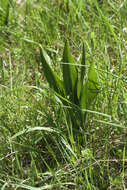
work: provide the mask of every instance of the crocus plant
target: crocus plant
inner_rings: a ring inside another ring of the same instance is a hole
[[[43,71],[46,78],[50,86],[54,91],[57,97],[59,97],[64,106],[67,108],[67,115],[72,124],[73,130],[79,130],[84,128],[86,120],[87,112],[87,111],[96,97],[100,89],[98,79],[98,78],[93,61],[90,65],[88,73],[86,73],[85,60],[85,48],[83,43],[82,54],[82,56],[81,63],[76,64],[76,62],[73,57],[70,49],[68,39],[65,43],[63,54],[62,63],[62,68],[63,80],[61,80],[56,72],[54,72],[51,66],[51,60],[44,49],[41,46],[40,48],[41,62],[43,67]],[[80,72],[78,68],[78,67],[80,66]]]

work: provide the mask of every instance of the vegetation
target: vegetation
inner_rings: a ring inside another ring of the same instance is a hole
[[[94,190],[121,190],[127,188],[127,128],[127,79],[126,75],[127,49],[127,0],[110,0],[106,1],[92,0],[53,0],[49,1],[45,0],[1,0],[0,3],[0,188],[3,190],[7,189],[22,190],[22,189],[37,190],[49,189],[56,190],[68,189],[85,190],[89,189]],[[90,85],[95,91],[88,90]],[[68,73],[71,69],[72,73]]]
[[[85,65],[85,53],[84,44],[83,46],[83,50],[81,64],[75,64],[76,61],[74,60],[70,50],[68,41],[66,41],[63,54],[62,65],[63,81],[62,81],[52,69],[50,66],[51,60],[42,47],[40,48],[41,56],[41,61],[43,66],[43,70],[47,80],[52,88],[54,89],[58,98],[60,98],[62,102],[66,107],[67,108],[66,113],[68,120],[70,117],[70,122],[68,122],[69,127],[71,121],[72,130],[72,134],[75,134],[76,139],[79,134],[78,134],[85,126],[87,111],[93,101],[97,95],[99,91],[99,85],[98,81],[97,74],[94,67],[94,63],[91,63],[90,68],[88,74],[88,78],[86,82],[84,83],[85,72],[85,68],[83,68]],[[81,66],[79,74],[77,66]]]

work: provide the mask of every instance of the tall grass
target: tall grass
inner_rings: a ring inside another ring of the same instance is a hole
[[[126,67],[127,55],[126,51],[127,43],[127,36],[126,32],[127,24],[126,14],[127,5],[126,1],[111,1],[81,0],[67,1],[57,0],[48,1],[44,0],[34,1],[25,0],[20,6],[16,1],[5,1],[1,0],[0,5],[0,83],[0,187],[2,190],[7,189],[63,189],[94,189],[98,190],[111,189],[127,189],[127,149],[126,138],[127,112]],[[68,122],[67,113],[67,105],[62,104],[60,99],[48,83],[43,73],[44,69],[42,66],[39,45],[40,43],[52,60],[52,68],[62,80],[62,59],[64,43],[68,37],[74,58],[77,60],[78,70],[81,59],[82,40],[85,42],[86,58],[85,69],[87,74],[89,70],[89,63],[94,63],[99,77],[100,91],[94,103],[86,109],[88,115],[85,127],[75,142],[73,131],[73,124]]]

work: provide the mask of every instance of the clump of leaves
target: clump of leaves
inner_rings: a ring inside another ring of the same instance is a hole
[[[87,113],[87,111],[100,90],[97,73],[95,70],[94,63],[92,62],[89,69],[88,73],[87,80],[84,81],[85,75],[86,75],[85,62],[85,48],[83,43],[82,54],[81,64],[76,64],[76,62],[74,58],[71,53],[68,40],[67,40],[64,48],[62,62],[63,62],[62,67],[63,80],[62,80],[58,77],[57,73],[54,72],[51,67],[51,60],[44,49],[40,46],[41,62],[43,67],[43,71],[46,78],[51,88],[55,91],[56,95],[60,98],[62,102],[67,108],[67,118],[71,121],[73,129],[77,131],[79,131],[79,129],[83,129],[85,125]],[[81,66],[79,72],[77,66]]]

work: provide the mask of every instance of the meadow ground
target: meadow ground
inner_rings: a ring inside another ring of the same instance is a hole
[[[20,1],[8,0],[1,0],[0,3],[0,186],[1,190],[20,190],[24,189],[35,190],[59,190],[66,189],[85,190],[89,189],[94,190],[123,190],[127,189],[127,92],[127,0],[105,0],[101,1],[93,0],[33,0]],[[91,62],[95,63],[100,85],[100,91],[96,99],[88,111],[87,121],[79,139],[74,140],[73,133],[69,128],[74,126],[68,122],[67,109],[49,86],[44,75],[40,57],[39,44],[45,49],[52,60],[52,67],[62,79],[61,66],[61,62],[65,40],[69,39],[72,52],[78,63],[81,58],[82,41],[85,43],[86,55],[86,72]]]

